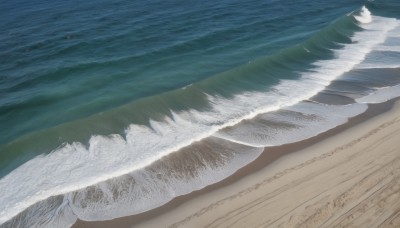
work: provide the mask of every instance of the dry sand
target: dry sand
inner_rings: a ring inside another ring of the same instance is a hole
[[[272,163],[234,182],[193,197],[161,213],[151,219],[135,225],[135,227],[400,227],[400,105],[398,101],[391,110],[343,131],[293,153],[281,157]],[[97,227],[102,224],[108,227],[114,223],[114,227],[129,226],[135,222],[135,217],[129,219],[122,219],[107,223],[78,223],[75,227]]]

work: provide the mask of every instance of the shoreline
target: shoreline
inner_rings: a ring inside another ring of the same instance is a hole
[[[203,208],[207,201],[211,206],[218,199],[217,194],[223,190],[242,188],[252,186],[248,184],[239,184],[242,182],[248,182],[253,176],[270,169],[282,169],[286,167],[278,164],[281,158],[292,157],[306,157],[301,154],[307,153],[304,150],[327,143],[326,141],[334,141],[343,134],[350,134],[356,128],[373,128],[376,118],[383,122],[386,116],[393,115],[395,109],[399,109],[399,99],[395,99],[379,104],[369,104],[368,110],[361,115],[351,118],[347,123],[343,124],[311,138],[301,141],[281,146],[266,148],[262,154],[254,161],[237,171],[232,175],[225,179],[219,182],[185,195],[177,197],[161,207],[139,214],[105,221],[100,221],[88,222],[79,220],[71,227],[111,227],[109,226],[121,227],[144,226],[166,224],[172,224],[180,220],[175,217],[183,218],[185,214],[195,213],[196,209]],[[311,158],[318,155],[318,152],[313,151]],[[267,171],[270,176],[274,172]],[[223,193],[219,198],[227,195]],[[194,203],[196,206],[189,206]]]

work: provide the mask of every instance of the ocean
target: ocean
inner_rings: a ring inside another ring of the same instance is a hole
[[[173,199],[221,181],[256,159],[270,147],[302,141],[332,129],[365,112],[369,104],[385,102],[400,96],[400,2],[393,0],[339,0],[335,1],[277,0],[168,1],[152,0],[36,1],[16,0],[0,2],[0,166],[0,227],[71,227],[78,219],[88,221],[106,220],[141,213],[161,206]]]

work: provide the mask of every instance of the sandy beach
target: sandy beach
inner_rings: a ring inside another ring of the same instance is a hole
[[[293,146],[300,147],[300,142],[286,149],[287,154],[268,162],[264,161],[264,167],[256,168],[250,166],[260,166],[259,161],[270,151],[266,150],[261,158],[243,169],[226,181],[193,193],[188,197],[174,200],[162,208],[139,215],[102,222],[77,222],[74,227],[144,227],[396,227],[400,226],[400,149],[400,102],[397,101],[389,111],[370,118],[366,121],[356,120],[336,130],[303,143],[302,149],[296,151]]]

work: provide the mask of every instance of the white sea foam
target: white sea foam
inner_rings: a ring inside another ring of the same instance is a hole
[[[227,141],[211,137],[204,141],[202,145],[192,146],[185,151],[190,151],[178,161],[174,161],[170,162],[160,161],[161,165],[153,167],[141,169],[119,178],[114,179],[77,192],[69,195],[70,206],[79,218],[86,220],[100,220],[109,219],[122,216],[140,213],[160,206],[179,195],[183,195],[202,188],[210,184],[218,182],[234,173],[235,171],[249,163],[258,157],[262,153],[263,148],[248,147],[243,145],[231,143]],[[97,199],[87,196],[93,193],[93,189],[101,193],[101,197]],[[208,155],[213,158],[209,160],[218,160],[216,161],[208,161]],[[215,155],[222,158],[214,159]]]
[[[372,20],[372,16],[369,10],[364,6],[363,6],[361,10],[360,15],[354,16],[357,20],[358,21],[362,23],[370,23]]]
[[[381,103],[392,99],[400,96],[400,85],[396,85],[396,86],[387,87],[376,89],[377,90],[371,93],[366,96],[357,99],[355,100],[359,103]]]
[[[194,142],[205,138],[226,127],[234,125],[245,119],[250,119],[261,113],[265,113],[293,105],[318,93],[334,79],[361,62],[370,51],[378,44],[384,41],[388,32],[397,24],[396,20],[371,16],[367,13],[367,9],[363,7],[363,12],[356,19],[363,23],[365,30],[355,34],[353,38],[354,43],[335,51],[336,59],[315,62],[313,72],[304,73],[298,81],[283,80],[271,90],[264,92],[248,92],[237,95],[230,99],[216,96],[209,96],[209,103],[213,105],[210,110],[201,112],[196,110],[185,111],[177,113],[172,112],[172,118],[167,117],[162,121],[151,121],[151,128],[139,125],[130,125],[126,130],[126,139],[119,135],[99,136],[94,136],[90,139],[88,148],[80,143],[67,144],[47,155],[42,155],[32,159],[11,172],[0,180],[0,189],[2,193],[0,200],[0,225],[35,203],[54,195],[66,194],[143,168],[171,153]],[[106,217],[105,213],[92,211],[89,215],[85,215],[72,206],[74,214],[82,216],[87,220],[108,219],[122,214],[107,212],[111,214]],[[201,182],[201,186],[193,187],[192,191],[210,183]],[[141,205],[146,210],[151,209],[145,205]],[[159,202],[167,202],[158,198]],[[373,21],[368,21],[369,16]]]
[[[213,137],[209,138],[187,148],[183,149],[184,156],[161,160],[155,165],[148,166],[117,178],[113,178],[109,180],[62,196],[52,197],[34,205],[13,221],[12,227],[46,227],[50,228],[67,227],[75,222],[78,217],[84,220],[99,220],[110,219],[126,215],[137,214],[162,205],[177,196],[189,193],[210,184],[220,181],[255,159],[262,153],[263,148],[255,148],[233,143]]]
[[[400,66],[399,60],[400,56],[400,43],[399,41],[399,46],[381,46],[377,47],[375,51],[369,54],[366,59],[362,63],[357,66],[358,69],[381,68],[399,68]]]
[[[305,103],[303,102],[284,109],[275,113],[274,112],[262,114],[251,120],[241,122],[234,127],[222,130],[216,133],[216,137],[219,137],[228,140],[246,145],[257,147],[261,147],[281,145],[300,141],[314,136],[347,122],[349,118],[363,113],[367,108],[367,104],[354,104],[341,106],[335,105],[329,105],[313,103]]]
[[[37,203],[32,206],[27,210],[20,214],[14,219],[7,224],[2,224],[6,227],[16,227],[20,228],[25,227],[34,228],[38,227],[55,228],[61,228],[70,227],[77,221],[77,217],[72,211],[67,198],[63,196],[58,196],[54,197],[51,197],[43,201]]]
[[[400,33],[400,25],[399,20],[393,19],[391,20],[387,20],[387,24],[383,24],[380,26],[389,28],[394,26],[388,33],[384,42],[376,46],[372,52],[366,56],[366,58],[363,62],[355,67],[360,69],[375,68],[399,68],[400,66],[399,62],[400,50],[400,39],[399,41]],[[372,36],[371,39],[375,39]]]

